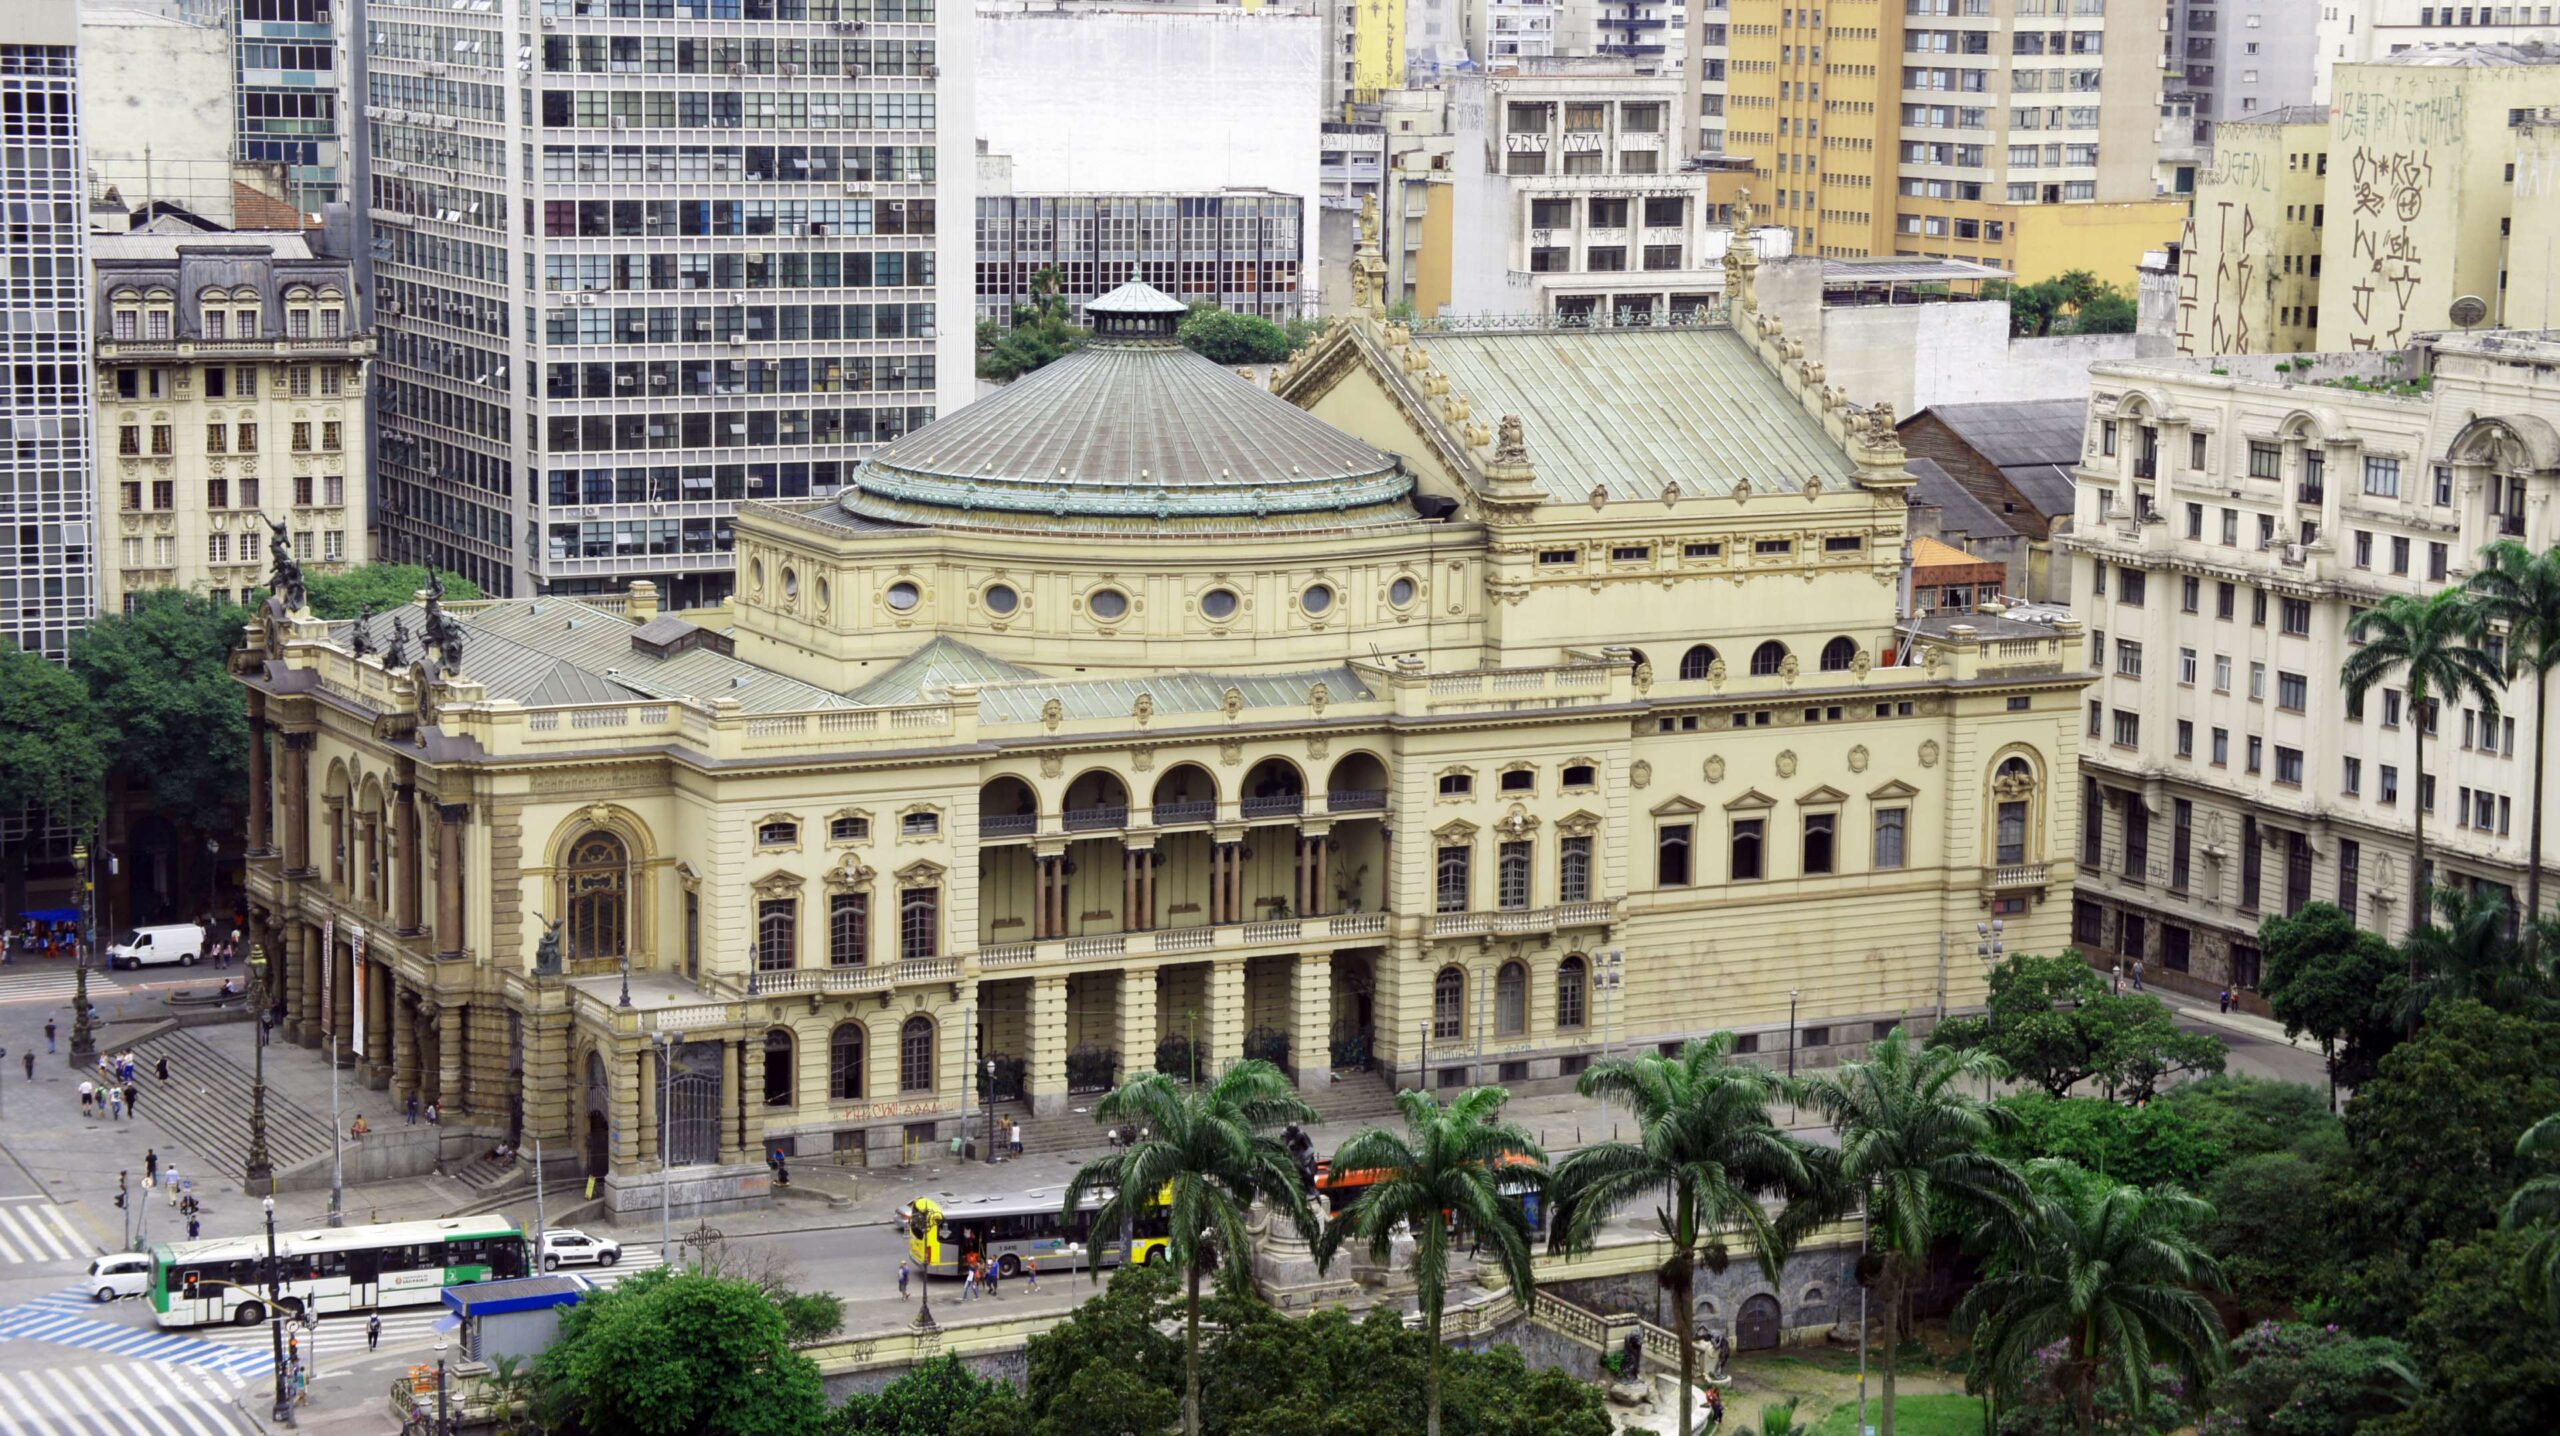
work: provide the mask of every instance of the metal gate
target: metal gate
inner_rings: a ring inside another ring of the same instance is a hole
[[[721,1043],[685,1043],[677,1049],[673,1072],[664,1092],[661,1139],[668,1161],[675,1166],[717,1163],[723,1126]]]
[[[1772,1350],[1779,1345],[1781,1314],[1779,1302],[1774,1296],[1763,1293],[1748,1298],[1741,1307],[1737,1321],[1736,1349],[1743,1351]]]

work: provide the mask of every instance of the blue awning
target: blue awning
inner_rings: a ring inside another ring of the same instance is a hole
[[[78,922],[81,912],[75,907],[29,910],[23,914],[23,918],[28,921],[51,923]]]

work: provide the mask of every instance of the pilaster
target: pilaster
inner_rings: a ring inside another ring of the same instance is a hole
[[[465,1034],[468,1006],[446,1006],[438,1013],[436,1027],[438,1044],[437,1087],[435,1098],[447,1123],[456,1120],[462,1112],[465,1091],[464,1070]]]
[[[642,1156],[640,1144],[643,1131],[654,1134],[655,1086],[647,1081],[646,1054],[608,1061],[609,1099],[611,1106],[611,1163],[616,1172],[630,1173],[640,1166]]]
[[[1303,1089],[1320,1089],[1330,1084],[1331,976],[1332,953],[1303,953],[1292,968],[1292,1016],[1291,1055],[1298,1085]]]
[[[1117,1010],[1121,1078],[1153,1069],[1158,1032],[1158,972],[1151,968],[1124,968],[1120,974]]]
[[[1212,965],[1207,1005],[1206,1068],[1213,1077],[1242,1059],[1247,1013],[1245,960],[1238,958],[1219,960]]]
[[[1050,1115],[1061,1113],[1066,1109],[1067,1084],[1066,1061],[1069,1044],[1068,1019],[1068,978],[1064,975],[1038,977],[1031,983],[1028,1080],[1030,1103],[1035,1114]]]

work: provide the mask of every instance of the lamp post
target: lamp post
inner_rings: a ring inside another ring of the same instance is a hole
[[[255,1191],[261,1183],[272,1183],[273,1172],[267,1141],[266,1087],[263,1078],[263,1056],[270,1038],[269,1003],[266,986],[268,962],[262,943],[252,942],[249,961],[255,1026],[252,1097],[249,1119],[249,1143],[244,1166],[244,1190]]]
[[[1986,964],[1986,972],[1996,969],[2005,954],[2004,923],[1997,918],[1985,922],[1977,922],[1977,957]],[[1987,1071],[1985,1077],[1985,1102],[1991,1100],[1991,1078]]]
[[[988,1090],[985,1105],[986,1112],[988,1152],[987,1163],[992,1166],[997,1161],[996,1142],[996,1115],[994,1111],[996,1092],[996,1062],[991,1056],[985,1063]]]
[[[436,1429],[437,1436],[445,1436],[451,1429],[451,1419],[446,1360],[448,1345],[446,1337],[438,1336],[434,1348],[436,1358],[438,1413]]]
[[[273,1420],[288,1426],[296,1425],[285,1369],[281,1298],[281,1270],[277,1254],[274,1201],[271,1195],[262,1201],[268,1250],[265,1262],[274,1382]]]
[[[90,953],[94,940],[95,885],[91,851],[84,841],[75,846],[73,861],[80,878],[80,918],[75,940],[75,1009],[69,1056],[72,1068],[83,1069],[95,1064],[97,1055],[88,985]]]
[[[627,1010],[633,1006],[630,985],[630,960],[627,950],[621,957],[620,966],[620,975],[621,981],[618,1007]]]
[[[662,1093],[658,1116],[659,1126],[657,1137],[661,1153],[662,1175],[661,1207],[662,1227],[661,1249],[662,1263],[671,1263],[671,1168],[673,1117],[670,1105],[672,1089],[672,1055],[683,1034],[676,1032],[660,1031],[652,1034],[650,1040],[658,1055]]]
[[[1800,994],[1799,990],[1791,989],[1790,994],[1789,1046],[1788,1051],[1788,1075],[1791,1080],[1796,1076],[1797,1064],[1798,1030],[1796,1021]]]
[[[205,840],[207,875],[207,899],[206,912],[209,920],[215,915],[218,902],[218,875],[220,844],[217,837],[208,836]],[[208,921],[208,941],[211,940],[212,924]]]
[[[921,1296],[921,1306],[911,1325],[918,1332],[930,1332],[938,1329],[938,1324],[932,1313],[930,1303],[930,1282],[932,1273],[930,1265],[919,1263],[916,1276]],[[920,1211],[909,1208],[909,1236],[915,1237],[914,1225],[930,1220]],[[1124,1244],[1124,1262],[1127,1249]]]

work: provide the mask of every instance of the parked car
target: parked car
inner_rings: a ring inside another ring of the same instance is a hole
[[[150,1256],[140,1253],[121,1253],[98,1257],[88,1267],[88,1285],[98,1303],[107,1303],[121,1298],[145,1296],[148,1292],[152,1267]]]
[[[174,963],[190,967],[201,959],[206,938],[205,929],[196,923],[137,927],[130,931],[124,940],[106,948],[110,967],[138,968],[142,966]]]
[[[545,1270],[555,1270],[563,1265],[592,1264],[609,1267],[618,1262],[622,1250],[618,1242],[594,1237],[575,1229],[555,1229],[544,1232],[541,1242],[541,1267]]]

